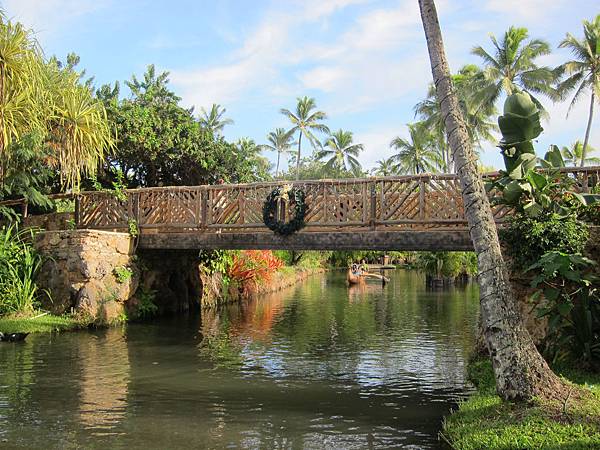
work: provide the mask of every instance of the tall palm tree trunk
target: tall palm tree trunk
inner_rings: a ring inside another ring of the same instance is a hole
[[[296,166],[296,180],[299,180],[300,176],[299,169],[300,171],[300,158],[301,144],[302,136],[302,132],[300,129],[300,133],[298,143],[297,163]]]
[[[536,348],[520,317],[509,282],[502,255],[493,216],[481,177],[478,173],[476,159],[453,86],[444,48],[434,0],[419,0],[419,4],[428,47],[434,81],[444,120],[449,143],[461,185],[463,200],[471,237],[479,262],[480,303],[484,335],[493,365],[498,393],[504,400],[528,400],[536,396],[547,398],[561,396],[563,384],[551,370]]]
[[[281,150],[279,149],[278,148],[277,156],[276,171],[275,176],[277,177],[279,173],[279,169],[280,161]]]
[[[594,109],[595,95],[592,88],[591,98],[588,121],[583,145],[581,158],[580,167],[584,167],[586,158],[588,144],[592,121]]]

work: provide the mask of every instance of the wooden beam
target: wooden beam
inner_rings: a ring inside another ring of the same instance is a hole
[[[141,234],[139,247],[147,249],[256,249],[317,250],[350,250],[445,251],[468,251],[473,249],[468,231],[464,230],[448,231],[408,231],[366,231],[358,233],[354,232],[300,232],[290,236],[280,236],[271,232],[242,233],[209,233],[187,232],[147,234]]]

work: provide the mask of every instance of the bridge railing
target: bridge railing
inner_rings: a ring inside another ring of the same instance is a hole
[[[127,190],[125,199],[121,200],[107,192],[85,192],[77,196],[76,223],[79,228],[112,229],[127,229],[131,220],[135,220],[139,228],[148,232],[154,230],[164,232],[187,230],[206,232],[235,232],[267,230],[262,217],[263,204],[269,193],[277,186],[291,184],[304,190],[308,209],[305,219],[306,229],[315,231],[339,228],[347,230],[402,229],[453,229],[466,227],[459,180],[455,174],[422,174],[424,175],[355,179],[302,181],[295,182],[285,181],[232,185],[219,185],[184,187],[162,187]],[[577,181],[578,190],[587,191],[597,184],[600,176],[600,167],[563,169]],[[505,207],[493,206],[494,218],[500,223],[511,212]],[[486,174],[485,179],[495,174]]]

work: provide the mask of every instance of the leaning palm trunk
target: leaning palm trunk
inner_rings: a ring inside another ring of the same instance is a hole
[[[419,4],[428,47],[434,81],[456,170],[460,180],[465,211],[474,248],[478,256],[481,315],[484,336],[492,361],[499,395],[506,400],[528,400],[536,396],[547,398],[561,396],[563,383],[550,369],[536,348],[520,317],[509,282],[489,201],[481,178],[477,170],[477,163],[452,83],[449,69],[445,55],[437,14],[433,0],[419,0]]]
[[[591,127],[593,116],[594,109],[594,105],[595,97],[594,92],[592,89],[588,120],[582,151],[581,158],[580,167],[584,167],[586,159],[587,149]]]

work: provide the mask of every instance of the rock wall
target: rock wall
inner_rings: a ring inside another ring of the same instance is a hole
[[[48,214],[27,216],[23,221],[24,227],[42,229],[46,231],[53,231],[74,229],[75,227],[74,219],[75,217],[73,212],[66,212],[62,213],[52,213]]]
[[[125,233],[90,230],[71,230],[67,231],[50,231],[39,233],[35,240],[35,248],[44,255],[45,259],[37,279],[38,285],[42,291],[41,300],[44,307],[57,315],[72,311],[84,322],[102,324],[113,323],[123,318],[125,302],[130,299],[137,288],[139,280],[139,272],[134,255],[133,239]]]

